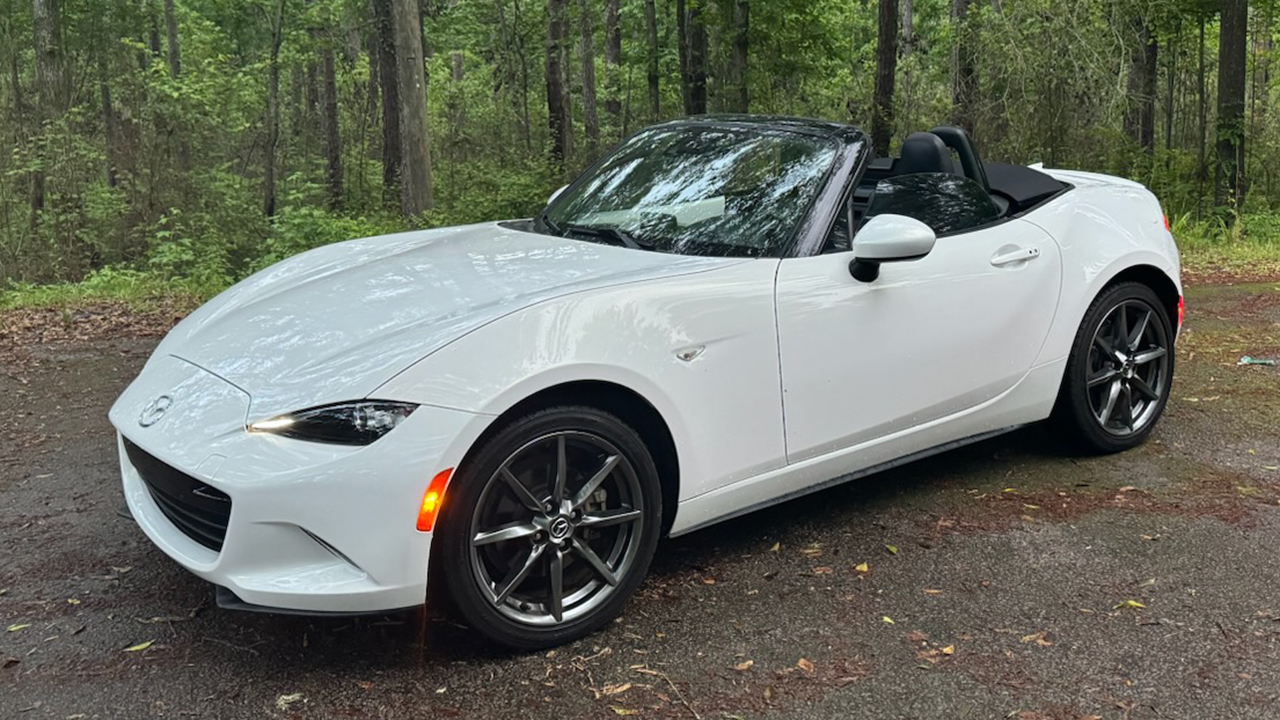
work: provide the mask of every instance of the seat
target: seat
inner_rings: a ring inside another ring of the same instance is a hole
[[[903,175],[923,173],[935,173],[958,174],[950,150],[939,136],[928,132],[916,132],[907,137],[900,149],[900,156],[893,168],[893,175]]]

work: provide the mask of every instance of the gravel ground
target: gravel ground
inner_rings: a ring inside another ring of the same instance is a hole
[[[218,610],[209,586],[172,563],[116,512],[122,503],[107,407],[142,364],[155,341],[126,323],[95,334],[93,313],[60,317],[74,331],[32,338],[16,330],[0,338],[0,451],[0,718],[419,718],[436,717],[847,718],[1195,719],[1280,717],[1280,554],[1280,368],[1235,366],[1239,356],[1280,357],[1280,284],[1193,287],[1188,294],[1188,325],[1179,344],[1174,399],[1151,443],[1107,459],[1066,456],[1045,430],[1033,428],[946,454],[663,543],[650,579],[616,624],[592,637],[553,652],[514,656],[484,643],[464,628],[426,613],[335,620],[257,615]]]

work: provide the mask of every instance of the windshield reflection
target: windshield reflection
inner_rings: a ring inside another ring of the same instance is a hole
[[[554,203],[545,216],[549,227],[580,239],[624,244],[620,234],[649,249],[688,255],[764,257],[780,255],[820,189],[838,149],[834,141],[798,133],[762,128],[684,127],[651,130],[633,138]],[[588,232],[587,228],[610,228],[621,232]],[[584,230],[575,234],[574,225]]]

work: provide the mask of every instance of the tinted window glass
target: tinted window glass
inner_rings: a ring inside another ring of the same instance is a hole
[[[920,173],[891,177],[879,182],[866,214],[867,219],[882,214],[896,214],[914,218],[930,226],[938,235],[958,233],[994,222],[999,219],[999,211],[986,190],[974,180],[958,175],[943,173]]]
[[[601,227],[622,232],[638,244],[648,249],[691,255],[745,256],[780,256],[817,195],[838,151],[835,141],[781,130],[702,127],[655,129],[631,139],[551,205],[545,217],[560,233],[586,240],[617,241],[617,233],[600,233]]]

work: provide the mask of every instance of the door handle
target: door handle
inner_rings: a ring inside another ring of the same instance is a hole
[[[1029,247],[1027,248],[1018,248],[1011,250],[1005,250],[999,251],[991,259],[991,265],[999,267],[1033,260],[1041,255],[1038,247]]]

